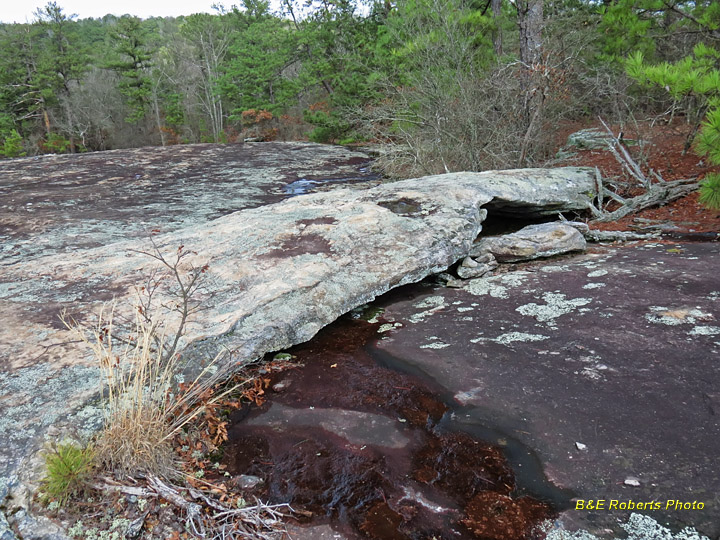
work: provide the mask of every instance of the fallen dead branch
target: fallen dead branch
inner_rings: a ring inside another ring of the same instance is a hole
[[[624,198],[614,190],[608,189],[607,182],[604,183],[598,169],[596,168],[597,206],[589,203],[589,209],[593,215],[591,222],[612,222],[631,214],[652,207],[666,204],[684,196],[698,189],[699,185],[696,178],[683,179],[672,181],[667,181],[656,171],[649,169],[650,176],[645,175],[642,169],[632,158],[619,137],[615,136],[603,119],[599,118],[611,140],[608,144],[608,149],[620,164],[625,172],[639,184],[646,192],[631,198]],[[621,206],[613,211],[606,210],[605,203],[606,198]]]
[[[637,180],[640,185],[646,189],[650,187],[650,180],[646,177],[641,168],[632,158],[623,144],[621,139],[615,136],[609,127],[602,118],[598,117],[613,143],[608,145],[608,148],[615,158],[629,175]]]
[[[241,539],[276,540],[286,537],[284,519],[296,513],[289,504],[279,504],[269,505],[255,499],[254,504],[244,504],[236,508],[230,507],[202,491],[193,488],[174,485],[155,476],[149,476],[145,487],[131,486],[115,483],[111,478],[104,478],[102,483],[96,483],[92,487],[105,493],[121,493],[145,498],[162,499],[177,508],[183,515],[186,529],[196,537],[213,540],[237,540]]]
[[[587,241],[594,242],[619,242],[643,240],[648,240],[657,238],[661,235],[657,232],[649,233],[639,233],[624,231],[615,231],[589,230],[583,233]]]
[[[624,199],[621,207],[614,211],[610,212],[598,209],[593,204],[591,210],[594,216],[591,222],[608,222],[615,221],[629,215],[651,207],[665,204],[682,197],[698,189],[699,184],[694,177],[693,179],[683,179],[650,186],[646,192],[630,199]],[[605,191],[605,195],[609,195],[609,191]]]

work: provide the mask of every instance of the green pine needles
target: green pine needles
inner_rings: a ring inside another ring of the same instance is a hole
[[[706,177],[700,185],[700,194],[699,201],[709,209],[720,210],[720,174],[716,173],[706,175]]]
[[[93,448],[89,446],[83,447],[77,444],[69,442],[51,446],[45,457],[47,472],[42,482],[44,491],[47,497],[62,505],[66,503],[70,498],[77,496],[84,492],[92,477],[95,457]]]
[[[714,99],[710,100],[710,106],[709,111],[703,124],[698,138],[696,147],[698,152],[708,156],[709,161],[714,164],[720,165],[720,98],[716,96]],[[700,202],[710,209],[720,209],[720,173],[713,173],[706,176],[700,187]],[[716,92],[720,92],[720,82],[718,82]],[[720,75],[716,69],[716,74]]]
[[[720,165],[720,51],[703,43],[698,43],[691,54],[674,63],[665,62],[654,65],[647,64],[641,52],[637,51],[626,60],[626,69],[628,74],[642,84],[663,87],[676,101],[691,96],[698,101],[705,116],[695,141],[695,151],[701,156],[705,156],[712,165]],[[700,202],[708,208],[716,210],[720,209],[720,173],[709,173],[700,185]]]

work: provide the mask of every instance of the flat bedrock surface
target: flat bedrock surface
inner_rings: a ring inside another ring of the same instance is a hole
[[[550,480],[576,492],[577,499],[660,502],[662,511],[642,511],[662,523],[689,524],[713,539],[720,535],[720,472],[717,465],[717,442],[720,438],[720,305],[720,284],[713,269],[720,265],[720,244],[666,242],[607,249],[567,259],[518,265],[505,274],[468,281],[462,289],[413,286],[404,299],[395,291],[379,301],[386,319],[402,325],[388,330],[377,347],[395,361],[398,368],[418,371],[442,385],[453,399],[465,406],[465,415],[457,413],[457,422],[472,430],[495,430],[498,438],[514,437],[536,451]],[[562,517],[565,524],[600,530],[614,525],[629,512],[568,510]],[[704,510],[664,510],[668,500],[704,502]],[[635,487],[624,482],[635,477],[641,485]]]

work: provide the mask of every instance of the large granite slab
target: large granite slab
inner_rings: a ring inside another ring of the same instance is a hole
[[[225,349],[225,367],[307,340],[341,314],[397,286],[443,270],[467,254],[486,214],[484,207],[524,209],[531,215],[553,214],[559,210],[582,210],[594,194],[594,170],[577,168],[451,174],[380,185],[370,189],[340,189],[297,197],[256,208],[245,208],[263,202],[261,192],[283,186],[272,171],[247,188],[251,193],[232,201],[233,191],[245,189],[228,173],[216,182],[210,168],[206,179],[193,182],[179,172],[155,183],[153,174],[133,172],[132,160],[114,165],[130,171],[130,176],[106,178],[104,169],[74,169],[71,157],[14,160],[1,166],[11,173],[0,179],[3,192],[3,259],[0,268],[0,380],[3,390],[0,400],[0,473],[3,485],[14,485],[15,500],[5,511],[14,512],[23,507],[17,475],[36,471],[29,461],[50,430],[67,424],[88,432],[97,427],[100,414],[91,401],[98,388],[98,370],[89,354],[60,323],[59,314],[66,309],[79,321],[91,323],[105,302],[115,300],[117,318],[130,317],[135,305],[136,285],[143,284],[158,262],[139,251],[175,253],[180,245],[195,252],[184,263],[209,266],[199,297],[204,309],[188,326],[181,344],[187,356],[201,362]],[[219,160],[227,150],[201,146],[197,148],[178,147],[175,152],[189,154],[178,170],[195,167],[192,156],[206,151]],[[301,167],[302,145],[290,148],[293,167]],[[114,160],[119,154],[111,152],[92,156],[95,163]],[[306,145],[309,163],[320,158],[317,145]],[[180,159],[165,148],[135,152],[164,152],[165,158]],[[269,152],[276,146],[258,146],[258,153]],[[162,177],[163,163],[159,158],[155,171]],[[237,206],[247,209],[222,215]],[[70,167],[64,174],[58,160]],[[36,179],[23,183],[24,174]]]

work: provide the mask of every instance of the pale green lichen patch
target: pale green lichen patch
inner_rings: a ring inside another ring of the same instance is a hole
[[[402,324],[398,322],[394,322],[396,323],[387,323],[383,324],[378,328],[377,332],[380,333],[385,333],[395,329],[396,328],[402,327]]]
[[[598,282],[594,283],[589,283],[583,286],[582,288],[588,290],[601,288],[606,286],[606,283]]]
[[[714,326],[696,326],[690,330],[689,334],[695,336],[699,336],[703,335],[708,336],[716,335],[720,334],[720,327]]]
[[[522,285],[530,274],[529,272],[522,271],[518,271],[494,277],[473,279],[462,287],[468,292],[476,296],[483,296],[488,295],[494,298],[498,298],[503,299],[508,298],[508,290],[515,289]]]
[[[627,540],[709,540],[709,538],[699,533],[693,528],[688,527],[676,533],[661,525],[654,519],[647,515],[632,513],[626,523],[621,524],[621,526],[627,534],[622,536]],[[600,540],[597,536],[582,530],[573,532],[567,531],[561,528],[553,528],[553,524],[548,521],[546,529],[547,533],[546,540]]]
[[[511,333],[506,333],[499,336],[493,340],[497,343],[505,345],[516,342],[529,342],[542,341],[550,338],[547,336],[536,334],[531,334],[519,332],[509,332]]]
[[[605,269],[599,269],[601,270],[596,270],[588,273],[586,277],[592,278],[604,276],[608,274],[608,271]]]
[[[546,273],[556,273],[561,272],[566,270],[566,267],[564,267],[556,265],[548,265],[540,268],[540,271]]]
[[[442,296],[430,296],[415,304],[414,303],[414,307],[419,308],[432,308],[440,306],[445,304],[445,298]]]
[[[555,292],[544,293],[542,298],[547,303],[544,305],[533,303],[526,304],[516,308],[516,311],[526,316],[534,317],[537,321],[547,323],[552,326],[555,320],[561,316],[568,314],[574,311],[578,308],[588,304],[593,300],[590,298],[580,298],[568,299],[564,294]]]
[[[408,320],[412,323],[418,323],[424,321],[429,316],[442,309],[446,306],[445,298],[441,296],[430,296],[415,304],[414,307],[422,309],[429,308],[422,311],[411,316]]]
[[[451,345],[440,341],[436,341],[434,342],[423,345],[420,346],[421,349],[442,349],[446,348],[450,346]]]
[[[72,366],[56,371],[49,365],[43,364],[38,366],[20,369],[12,373],[0,373],[0,384],[7,395],[26,397],[21,401],[15,402],[0,418],[0,440],[9,441],[23,441],[36,435],[41,429],[54,424],[68,411],[59,405],[68,402],[62,397],[69,388],[75,396],[80,396],[96,388],[100,370],[94,367]],[[42,388],[42,392],[37,392],[37,388]]]
[[[510,332],[501,335],[495,338],[478,337],[470,340],[473,343],[492,342],[508,346],[513,343],[518,342],[534,342],[548,340],[550,336],[546,336],[538,334],[532,334],[520,332]]]
[[[508,288],[489,278],[480,278],[471,280],[463,287],[468,293],[478,296],[483,296],[488,295],[495,298],[508,298]]]

